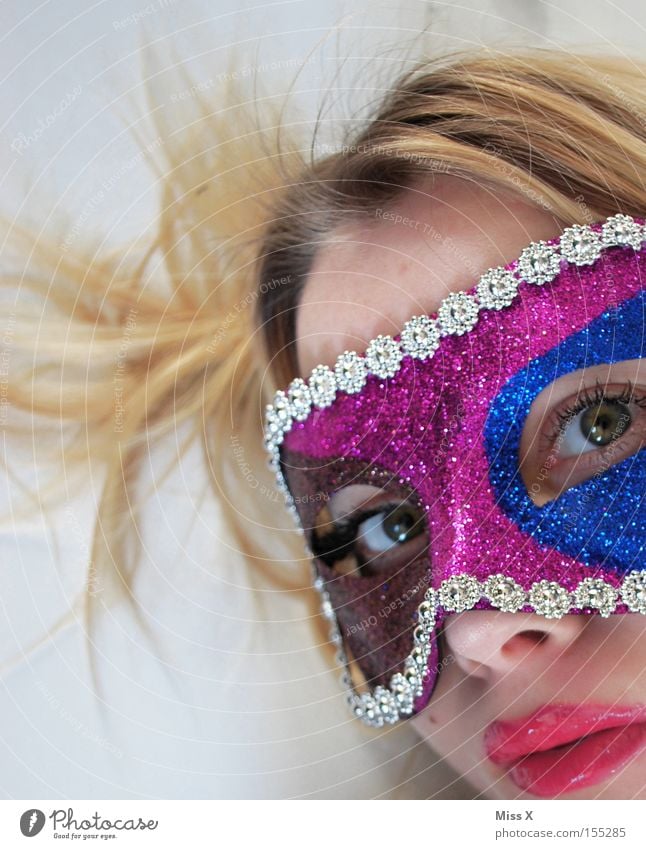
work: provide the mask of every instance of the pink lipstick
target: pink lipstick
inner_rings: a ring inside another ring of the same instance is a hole
[[[524,718],[492,722],[485,731],[484,743],[488,758],[497,765],[505,767],[511,780],[521,789],[537,796],[549,798],[598,783],[615,774],[646,747],[646,706],[582,705],[553,704],[545,706]]]

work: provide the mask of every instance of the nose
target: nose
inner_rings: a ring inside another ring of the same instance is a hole
[[[523,661],[537,671],[549,665],[570,648],[582,633],[590,617],[584,615],[568,614],[559,619],[549,619],[536,613],[506,613],[501,611],[473,610],[447,616],[444,626],[444,636],[448,651],[461,669],[466,673],[486,680],[508,672]]]

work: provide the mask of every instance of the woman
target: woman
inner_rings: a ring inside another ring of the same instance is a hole
[[[57,274],[21,278],[44,297],[56,316],[28,308],[12,312],[12,375],[23,353],[31,387],[12,379],[4,389],[5,404],[69,424],[61,458],[67,482],[71,461],[101,463],[105,474],[85,600],[89,626],[98,577],[122,596],[132,580],[132,511],[143,499],[133,489],[149,443],[185,424],[202,440],[232,530],[258,576],[270,574],[280,590],[302,588],[286,561],[312,561],[334,646],[349,660],[349,699],[358,727],[407,722],[484,797],[644,798],[642,741],[646,687],[640,638],[643,634],[644,402],[642,279],[646,160],[646,132],[641,93],[645,65],[600,57],[535,50],[504,55],[470,53],[424,62],[395,81],[363,129],[352,129],[339,147],[309,161],[277,109],[281,133],[243,122],[246,112],[222,109],[182,125],[177,110],[152,110],[163,188],[158,236],[151,245],[101,260],[27,238],[28,250]],[[31,371],[35,354],[59,351],[61,311],[67,322],[61,375]],[[275,484],[283,485],[306,540],[283,523]],[[262,423],[273,464],[265,467]]]
[[[266,442],[273,468],[314,559],[314,576],[342,663],[350,660],[348,703],[357,717],[375,727],[405,719],[482,793],[496,797],[644,797],[643,759],[646,742],[646,677],[640,645],[646,626],[645,592],[646,494],[646,368],[643,364],[644,242],[641,183],[644,133],[615,98],[601,96],[606,80],[557,56],[474,58],[434,70],[421,66],[397,83],[366,129],[340,152],[306,169],[278,207],[263,246],[258,320],[280,388],[266,414]],[[639,175],[629,188],[626,171]]]

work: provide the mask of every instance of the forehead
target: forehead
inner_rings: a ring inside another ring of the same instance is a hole
[[[362,352],[373,338],[382,333],[397,334],[411,315],[433,313],[449,292],[469,289],[488,268],[513,261],[530,242],[557,237],[565,226],[553,214],[518,197],[453,176],[435,175],[403,191],[396,199],[376,208],[373,216],[338,227],[317,252],[301,296],[296,323],[297,348],[300,374],[305,378],[318,363],[333,366],[337,356],[346,349]]]

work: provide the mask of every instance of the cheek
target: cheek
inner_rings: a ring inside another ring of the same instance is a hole
[[[479,715],[481,711],[478,706],[477,682],[465,675],[455,660],[451,660],[442,670],[432,697],[428,705],[410,721],[417,732],[431,748],[448,761],[451,766],[459,771],[464,771],[473,765],[475,756],[481,738],[477,732]],[[440,657],[448,658],[445,646],[440,645]]]
[[[646,616],[635,614],[617,614],[603,621],[603,631],[600,648],[603,649],[604,644],[615,644],[617,648],[611,659],[612,666],[607,673],[610,679],[618,679],[623,685],[624,694],[633,696],[632,701],[644,701],[646,697]],[[622,694],[617,692],[618,698]]]

